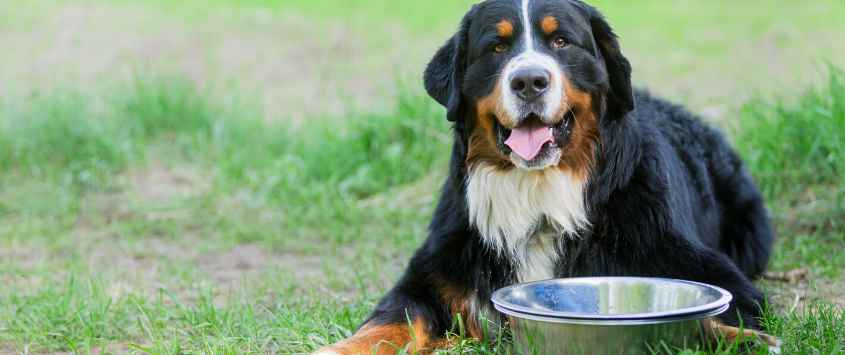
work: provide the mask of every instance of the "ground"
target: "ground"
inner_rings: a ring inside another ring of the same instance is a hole
[[[0,347],[0,353],[142,353],[217,352],[304,353],[349,334],[401,272],[411,253],[421,243],[445,173],[450,132],[441,108],[422,92],[420,74],[428,59],[454,30],[471,1],[442,1],[435,6],[374,0],[338,5],[336,1],[285,2],[84,0],[74,1],[0,2],[0,201]],[[780,235],[769,270],[780,271],[809,267],[809,279],[792,283],[758,280],[778,310],[792,312],[770,330],[823,353],[842,348],[842,308],[845,191],[838,164],[844,158],[837,130],[803,146],[786,140],[761,153],[759,141],[769,142],[783,133],[742,128],[748,118],[804,113],[841,121],[845,116],[818,105],[802,111],[809,88],[828,86],[828,66],[845,66],[845,50],[837,41],[845,26],[845,4],[831,0],[802,4],[778,0],[722,3],[662,0],[615,2],[590,2],[605,12],[634,68],[634,83],[683,104],[729,132],[765,193]],[[777,166],[765,152],[780,151],[799,157]],[[475,352],[500,351],[496,346],[472,345]],[[829,299],[829,313],[817,305]]]

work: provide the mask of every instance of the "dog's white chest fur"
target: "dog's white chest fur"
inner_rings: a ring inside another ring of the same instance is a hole
[[[575,237],[588,223],[584,197],[585,183],[572,174],[554,168],[536,171],[518,169],[502,170],[495,166],[485,165],[471,168],[468,183],[467,197],[469,208],[470,222],[477,228],[488,247],[508,257],[514,264],[519,282],[528,282],[553,278],[560,252],[557,247],[564,236]]]

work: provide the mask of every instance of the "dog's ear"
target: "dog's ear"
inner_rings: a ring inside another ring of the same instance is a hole
[[[472,15],[476,11],[474,6],[463,18],[459,31],[441,47],[429,63],[424,74],[424,86],[431,97],[447,108],[447,119],[453,122],[459,119],[463,114],[464,109],[461,90],[464,76],[467,66],[467,52],[468,32]]]
[[[588,16],[594,39],[601,56],[605,62],[610,86],[607,99],[609,113],[614,117],[619,117],[633,110],[635,106],[635,102],[631,80],[632,69],[630,63],[621,53],[616,35],[602,14],[596,8],[578,1],[574,1]]]

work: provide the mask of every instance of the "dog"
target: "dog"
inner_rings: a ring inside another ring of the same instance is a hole
[[[720,286],[734,295],[729,308],[708,331],[714,338],[721,334],[730,339],[744,336],[760,338],[770,343],[775,339],[755,331],[766,299],[749,280],[766,268],[773,242],[773,232],[763,199],[737,153],[729,147],[723,134],[683,109],[632,87],[630,62],[621,53],[617,37],[599,10],[577,0],[490,0],[473,6],[463,18],[458,32],[439,49],[424,72],[424,86],[431,97],[447,108],[446,118],[453,123],[454,138],[449,171],[424,244],[415,253],[402,277],[349,339],[319,349],[315,354],[395,354],[397,349],[386,342],[420,353],[449,346],[446,333],[457,332],[461,321],[465,335],[478,338],[491,335],[505,319],[493,309],[490,298],[493,291],[512,284],[557,278],[600,276],[639,276],[689,280]]]

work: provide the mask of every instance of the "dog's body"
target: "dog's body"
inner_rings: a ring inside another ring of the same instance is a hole
[[[587,276],[639,276],[684,279],[716,285],[729,290],[734,297],[729,310],[719,318],[723,329],[741,324],[754,330],[765,298],[748,280],[766,267],[773,238],[761,195],[720,132],[706,126],[683,109],[631,89],[629,62],[622,56],[614,34],[596,9],[575,0],[492,0],[475,6],[464,17],[460,31],[435,55],[425,73],[427,91],[448,109],[447,116],[454,124],[455,137],[449,173],[425,243],[414,255],[405,273],[352,338],[317,351],[328,354],[370,353],[373,347],[384,341],[418,350],[445,347],[445,333],[457,330],[456,315],[461,315],[467,335],[480,338],[503,321],[490,302],[491,292],[514,283],[556,278]],[[383,344],[377,354],[395,353],[397,349]]]

